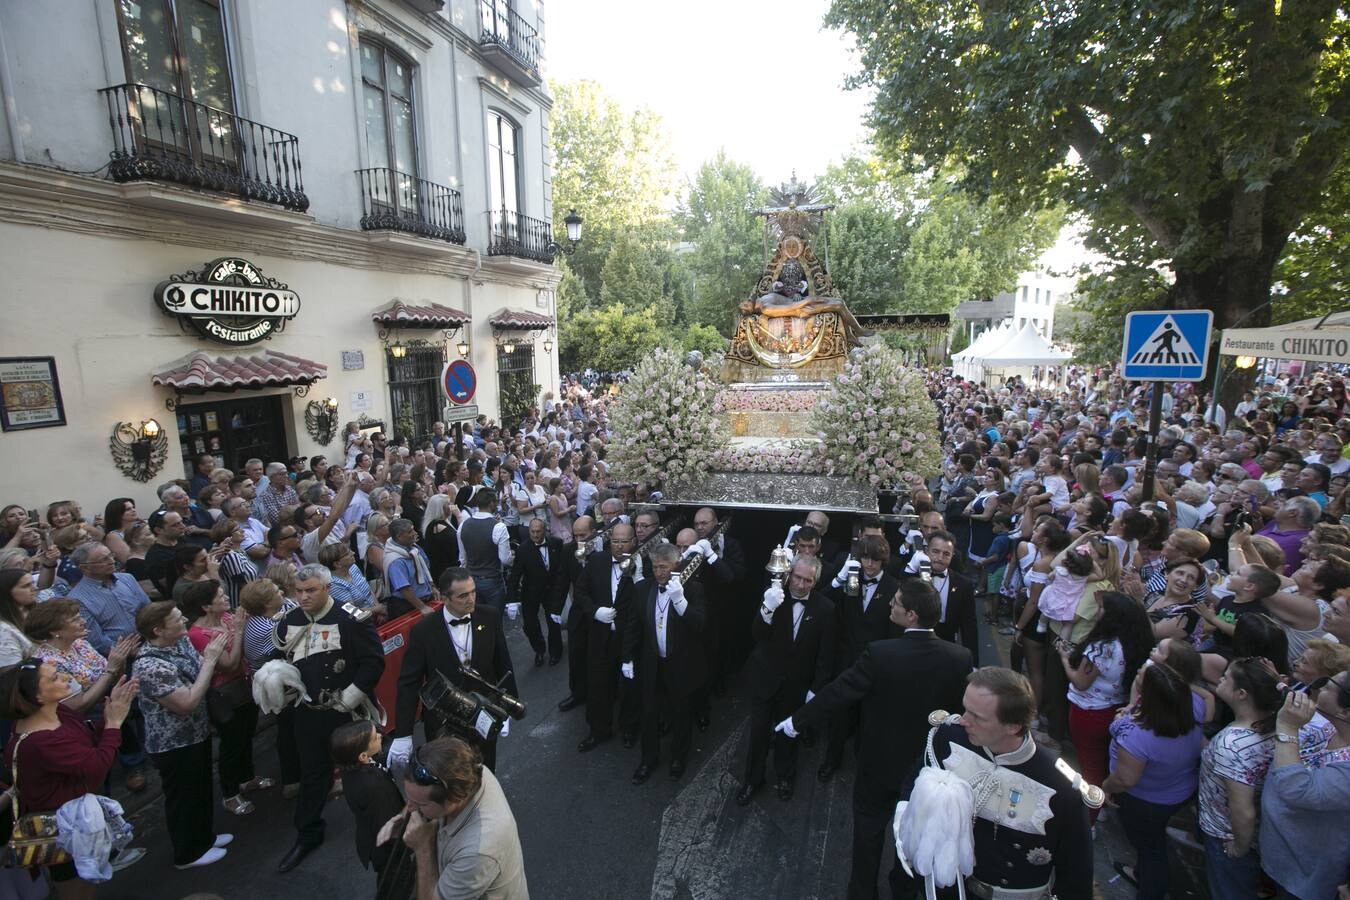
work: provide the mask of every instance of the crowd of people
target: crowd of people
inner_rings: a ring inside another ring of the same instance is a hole
[[[941,369],[927,375],[944,441],[944,470],[882,497],[882,516],[808,515],[785,534],[782,579],[770,578],[711,507],[684,522],[660,509],[660,485],[614,483],[606,465],[608,391],[598,378],[574,377],[509,430],[482,419],[458,431],[438,423],[424,442],[347,427],[341,459],[248,460],[234,473],[204,454],[189,477],[161,484],[153,511],[116,497],[91,518],[73,501],[53,501],[39,518],[19,505],[0,509],[0,701],[8,742],[3,766],[26,810],[47,809],[108,788],[115,772],[129,791],[145,790],[147,764],[158,771],[176,866],[204,866],[225,857],[231,834],[217,830],[216,788],[228,817],[253,813],[252,793],[278,788],[297,804],[298,841],[280,868],[287,872],[322,842],[322,810],[337,762],[357,814],[361,862],[392,866],[374,835],[404,794],[404,838],[420,864],[437,856],[426,822],[506,807],[491,771],[509,720],[467,735],[419,704],[439,674],[472,691],[477,676],[511,695],[517,690],[504,634],[518,621],[538,666],[565,666],[569,691],[559,710],[585,709],[584,753],[615,737],[641,751],[631,782],[645,784],[665,758],[670,779],[684,776],[695,736],[738,671],[751,694],[751,726],[737,804],[751,804],[772,773],[777,798],[793,797],[799,744],[822,739],[821,782],[856,763],[851,896],[873,896],[891,816],[925,758],[955,771],[962,752],[979,750],[1031,786],[1030,809],[1055,809],[1054,824],[1031,838],[1013,827],[1019,791],[993,796],[1011,807],[976,821],[974,878],[982,885],[1053,886],[1058,897],[1092,896],[1090,827],[1117,816],[1135,856],[1114,862],[1142,898],[1167,895],[1169,843],[1202,852],[1212,897],[1334,897],[1350,857],[1350,528],[1341,522],[1350,503],[1350,410],[1341,380],[1274,379],[1228,413],[1184,385],[1164,385],[1155,475],[1145,475],[1150,389],[1070,366],[1051,384],[976,385]],[[401,793],[372,768],[385,750],[361,712],[380,673],[350,654],[381,622],[420,613],[408,641],[386,762],[407,777]],[[260,712],[249,681],[278,657],[295,662],[317,702],[277,710],[279,780],[257,777],[252,753]],[[68,862],[46,868],[58,896],[92,896],[93,885]],[[518,845],[499,835],[508,865],[502,896],[526,896]],[[331,622],[352,633],[343,648],[313,647],[313,624]],[[1007,642],[1012,670],[989,664],[989,638]],[[307,670],[292,630],[314,659],[333,649],[322,673]],[[123,847],[108,860],[114,870],[136,862],[144,851]],[[920,890],[898,867],[891,878],[898,897]],[[1072,759],[1079,781],[1053,769],[1055,751]],[[1101,789],[1105,803],[1083,802],[1083,785]],[[419,714],[427,741],[414,749]],[[958,718],[929,721],[937,708]]]

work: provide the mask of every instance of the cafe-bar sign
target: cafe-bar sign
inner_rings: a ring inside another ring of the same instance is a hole
[[[184,320],[204,337],[224,344],[241,345],[257,342],[284,328],[285,323],[299,312],[299,296],[278,280],[267,276],[254,264],[241,258],[223,257],[206,264],[201,272],[190,271],[173,276],[156,286],[155,303],[167,314]]]

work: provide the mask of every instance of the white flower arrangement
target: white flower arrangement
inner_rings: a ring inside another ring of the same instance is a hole
[[[756,391],[727,389],[719,393],[717,397],[718,408],[722,411],[743,412],[757,411],[770,412],[806,412],[813,408],[818,398],[818,391]]]
[[[776,439],[757,442],[750,446],[727,446],[714,457],[713,468],[717,471],[780,474],[818,474],[826,471],[827,462],[814,441]]]
[[[900,354],[878,344],[852,351],[843,372],[836,377],[812,411],[812,421],[828,471],[865,481],[876,487],[888,487],[926,477],[940,470],[942,460],[937,425],[937,412],[921,375],[905,366]]]
[[[729,443],[723,424],[715,415],[714,404],[720,384],[721,357],[709,359],[699,370],[685,364],[681,355],[659,347],[641,361],[610,407],[610,426],[617,437],[607,458],[615,474],[623,480],[656,484],[671,478],[699,478],[714,468],[713,461]]]

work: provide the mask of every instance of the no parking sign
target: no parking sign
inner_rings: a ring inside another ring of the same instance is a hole
[[[461,359],[448,362],[442,371],[440,381],[443,392],[450,402],[459,405],[463,405],[469,403],[475,395],[477,381],[475,371],[469,362]]]

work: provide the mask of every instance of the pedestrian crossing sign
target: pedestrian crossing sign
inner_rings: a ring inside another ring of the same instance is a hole
[[[1121,376],[1127,380],[1204,381],[1208,360],[1213,314],[1208,310],[1157,310],[1131,312],[1126,316]]]

